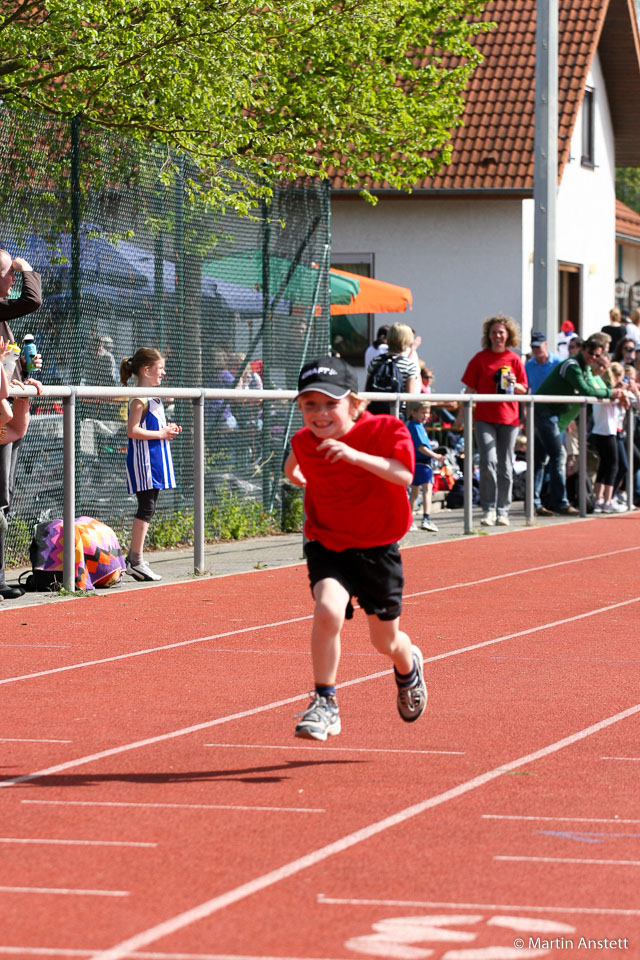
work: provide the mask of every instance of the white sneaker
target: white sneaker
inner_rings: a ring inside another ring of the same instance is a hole
[[[604,502],[603,500],[596,500],[594,506],[594,513],[601,513],[603,512]]]
[[[423,516],[421,523],[421,529],[426,530],[432,532],[438,532],[438,526],[429,519]]]
[[[160,575],[153,572],[146,562],[143,560],[139,563],[135,565],[131,564],[129,558],[127,558],[125,572],[138,581],[159,581],[162,579]]]
[[[418,529],[417,523],[413,522],[410,527],[408,531],[409,532],[417,531]]]
[[[504,526],[510,526],[510,521],[508,515],[502,514],[503,515],[498,515],[496,521],[497,525]]]
[[[613,502],[609,502],[604,504],[602,508],[602,512],[606,514],[612,514],[624,512],[628,512],[626,506],[619,505]]]
[[[481,525],[486,526],[491,526],[495,525],[496,521],[496,516],[495,511],[489,510],[483,514],[481,521]]]
[[[341,724],[338,705],[335,696],[324,697],[313,691],[310,695],[312,699],[308,707],[303,713],[295,715],[302,718],[295,728],[294,736],[314,740],[326,741],[327,737],[336,735],[341,732]]]
[[[427,690],[423,675],[423,656],[419,648],[412,644],[412,653],[416,669],[416,676],[409,686],[398,684],[396,673],[397,693],[397,709],[402,719],[406,722],[413,722],[421,716],[427,706]]]

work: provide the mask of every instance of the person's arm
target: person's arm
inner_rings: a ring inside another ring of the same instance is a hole
[[[28,262],[19,257],[14,259],[12,265],[14,270],[23,273],[22,289],[20,297],[16,299],[0,299],[0,320],[5,322],[32,313],[40,307],[42,303],[41,281],[40,274],[34,271]]]
[[[137,398],[131,401],[127,425],[127,436],[131,439],[138,439],[155,440],[160,439],[171,440],[180,433],[182,432],[182,428],[178,425],[174,423],[168,423],[165,427],[160,430],[150,430],[142,427],[140,423],[146,404],[141,400]]]
[[[463,428],[465,404],[461,404],[458,408],[456,417],[453,425],[454,429],[459,430]],[[472,394],[477,393],[477,390],[466,384],[463,388],[462,393],[467,394]]]
[[[603,398],[610,398],[612,395],[612,389],[603,384],[601,387],[593,377],[588,375],[577,361],[573,363],[566,363],[561,375],[573,390],[584,396],[593,396]]]
[[[442,463],[446,460],[446,455],[438,453],[432,449],[424,446],[420,446],[419,451],[423,454]]]
[[[294,453],[291,451],[286,460],[284,466],[284,471],[286,478],[296,486],[305,487],[307,482]]]
[[[9,383],[7,375],[2,362],[7,351],[4,339],[0,336],[0,428],[8,423],[13,418],[13,411],[11,406],[8,401],[9,391]],[[6,430],[2,434],[2,442],[8,442],[6,439]]]
[[[7,443],[12,442],[21,438],[26,434],[30,419],[29,406],[29,397],[15,397],[13,403],[11,419],[6,425],[6,430],[1,443]]]
[[[402,392],[416,394],[421,393],[422,383],[420,375],[420,371],[418,363],[410,356],[412,363],[412,367],[407,371],[408,375]]]
[[[2,399],[1,404],[0,424],[6,424],[0,438],[0,446],[22,438],[26,433],[30,419],[29,408],[29,396],[19,396],[14,398],[12,407],[6,399]],[[42,384],[38,381],[31,378],[23,383],[14,379],[10,385],[24,389],[25,384],[35,386],[39,396],[42,392]],[[0,395],[8,386],[8,380],[3,369],[0,375],[4,382]],[[8,408],[9,417],[5,416]]]
[[[408,486],[413,478],[413,471],[397,459],[368,454],[362,451],[356,450],[341,441],[329,438],[321,442],[318,446],[318,450],[324,452],[325,457],[329,462],[333,463],[343,460],[389,482],[404,486]]]

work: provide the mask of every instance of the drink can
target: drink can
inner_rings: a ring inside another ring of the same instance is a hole
[[[28,377],[32,377],[36,375],[38,371],[35,361],[37,350],[33,335],[30,334],[26,334],[23,341],[23,355],[25,359],[26,372]]]
[[[500,368],[500,388],[501,392],[506,393],[513,393],[513,386],[509,380],[509,375],[511,372],[511,368],[508,366],[504,366]]]

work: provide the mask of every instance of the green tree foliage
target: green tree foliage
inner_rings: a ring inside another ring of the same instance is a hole
[[[616,173],[616,195],[618,199],[640,214],[640,168],[629,168],[617,168]]]
[[[0,98],[8,104],[70,117],[189,152],[205,174],[211,192],[220,201],[251,195],[255,174],[264,185],[281,176],[322,175],[348,157],[348,185],[383,181],[398,189],[409,189],[419,179],[433,173],[448,156],[447,140],[463,109],[462,90],[479,59],[471,41],[475,34],[492,26],[481,18],[486,0],[257,0],[49,0],[0,0]],[[233,187],[229,188],[229,163],[244,171]]]

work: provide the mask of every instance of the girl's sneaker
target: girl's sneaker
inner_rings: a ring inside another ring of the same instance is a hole
[[[143,559],[140,563],[133,565],[127,556],[125,572],[138,581],[159,581],[162,579],[160,575],[153,572],[146,562]]]
[[[295,736],[307,739],[325,741],[329,735],[338,735],[341,731],[341,724],[338,705],[334,696],[324,697],[315,692],[310,694],[312,700],[308,707],[303,713],[298,715],[302,718],[295,728]]]
[[[419,718],[425,710],[427,702],[427,691],[423,676],[423,656],[418,646],[412,645],[413,658],[416,668],[416,678],[408,685],[401,685],[396,681],[398,687],[397,702],[397,709],[402,719],[407,722],[413,722]]]
[[[594,505],[594,509],[593,512],[596,513],[602,513],[603,511],[604,504],[604,500],[600,499],[602,500],[596,500]]]

